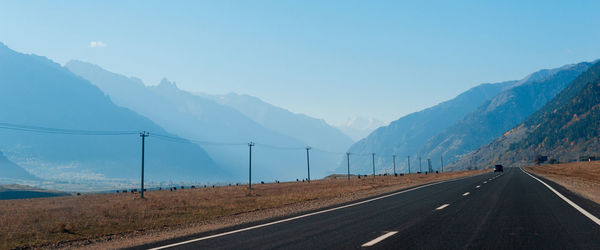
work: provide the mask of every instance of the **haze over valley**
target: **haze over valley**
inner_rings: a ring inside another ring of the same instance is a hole
[[[539,110],[548,109],[545,105],[568,87],[592,67],[596,62],[584,62],[533,72],[519,80],[480,84],[452,99],[426,109],[401,117],[387,125],[374,119],[353,118],[341,126],[331,126],[325,121],[277,107],[252,96],[233,93],[222,95],[190,92],[180,89],[176,83],[164,78],[156,85],[144,84],[141,79],[112,72],[92,63],[73,60],[61,66],[44,57],[19,53],[2,44],[0,48],[3,80],[2,103],[6,107],[2,112],[4,130],[0,131],[5,136],[0,149],[3,153],[4,183],[18,183],[64,190],[74,190],[89,183],[96,183],[89,190],[107,190],[134,185],[139,177],[140,132],[149,131],[146,160],[146,178],[149,185],[158,187],[172,183],[221,184],[244,182],[248,176],[248,143],[253,142],[253,178],[261,182],[307,180],[308,170],[314,179],[348,171],[348,153],[352,160],[352,173],[367,174],[375,164],[377,174],[393,173],[393,158],[397,156],[396,171],[409,173],[409,158],[412,172],[425,171],[442,171],[442,163],[454,170],[484,168],[499,160],[472,161],[473,151],[514,131],[521,131],[522,123]],[[594,150],[584,149],[581,154],[594,155]],[[307,160],[311,161],[310,170],[306,169]],[[563,161],[568,159],[556,156]]]
[[[595,24],[600,23],[599,1],[234,1],[109,1],[39,0],[35,1],[0,1],[0,249],[425,249],[600,249],[600,33]]]

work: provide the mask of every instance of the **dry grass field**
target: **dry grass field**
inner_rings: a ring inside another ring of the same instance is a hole
[[[578,194],[588,199],[600,204],[600,161],[594,161],[592,162],[577,162],[561,164],[536,166],[532,167],[526,167],[525,169],[533,173],[553,181]]]
[[[249,191],[246,186],[231,186],[177,190],[150,191],[145,193],[146,199],[140,199],[138,194],[127,193],[97,194],[64,197],[0,201],[0,248],[31,247],[68,247],[85,245],[108,235],[121,235],[125,234],[142,235],[146,232],[159,232],[183,225],[217,223],[219,218],[236,217],[234,224],[267,218],[271,216],[293,213],[303,211],[302,207],[313,210],[319,206],[306,206],[302,204],[321,204],[325,206],[427,183],[473,175],[484,171],[474,171],[454,172],[426,175],[386,176],[368,177],[349,181],[345,178],[316,180],[310,183],[296,182],[261,184],[253,185],[253,190]],[[260,217],[247,217],[257,211],[281,211]]]

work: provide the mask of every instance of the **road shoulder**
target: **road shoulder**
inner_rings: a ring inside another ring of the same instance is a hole
[[[100,242],[92,245],[84,246],[87,249],[124,248],[137,246],[141,249],[144,249],[151,244],[158,242],[162,243],[183,241],[204,236],[222,233],[272,222],[284,219],[357,203],[364,201],[423,186],[446,181],[452,181],[475,176],[484,173],[483,171],[477,171],[477,173],[443,180],[434,181],[407,186],[394,186],[368,190],[324,200],[318,200],[296,204],[291,204],[282,208],[260,210],[249,213],[232,216],[212,221],[204,225],[196,225],[178,229],[170,229],[160,232],[154,232],[123,240],[112,242]]]
[[[549,178],[544,177],[529,170],[525,168],[523,168],[526,172],[540,179],[570,200],[578,205],[596,217],[600,217],[600,204],[593,201],[576,192],[575,190],[571,190]]]

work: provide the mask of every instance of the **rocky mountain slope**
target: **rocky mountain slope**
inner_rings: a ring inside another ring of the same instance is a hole
[[[433,159],[439,159],[442,155],[447,163],[451,163],[465,154],[470,152],[500,136],[523,121],[529,116],[539,109],[573,81],[578,76],[593,64],[584,62],[579,64],[567,65],[559,68],[547,70],[541,70],[526,77],[513,87],[504,91],[485,103],[443,132],[430,139],[420,151],[420,155]]]
[[[525,121],[490,143],[481,147],[461,158],[449,167],[456,169],[489,167],[493,164],[499,163],[509,166],[519,166],[531,164],[538,158],[561,162],[574,161],[582,158],[586,159],[590,156],[600,157],[600,143],[599,139],[600,131],[600,84],[600,64],[596,63],[580,75],[555,97]]]

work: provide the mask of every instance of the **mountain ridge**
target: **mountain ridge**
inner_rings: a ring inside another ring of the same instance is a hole
[[[429,140],[420,150],[420,154],[433,159],[444,158],[447,163],[451,163],[463,155],[476,149],[480,146],[490,142],[512,128],[513,128],[539,109],[573,81],[578,76],[592,65],[589,61],[575,64],[569,64],[557,68],[540,70],[527,76],[512,87],[501,92],[496,96],[483,104],[457,122]]]
[[[596,63],[576,78],[562,91],[540,109],[530,116],[525,121],[490,143],[482,146],[463,157],[449,167],[454,169],[473,168],[484,168],[497,163],[512,166],[521,166],[533,164],[538,155],[547,156],[551,161],[566,162],[579,160],[583,157],[600,156],[600,126],[598,122],[600,118],[600,63]]]
[[[147,130],[158,133],[169,134],[146,118],[128,109],[117,106],[98,88],[56,63],[42,56],[21,54],[3,45],[0,49],[0,93],[0,121],[18,124],[65,129],[115,131],[138,131]],[[39,177],[60,180],[93,180],[118,179],[139,180],[140,144],[138,135],[122,136],[94,136],[47,134],[10,130],[1,130],[0,150],[15,163]],[[149,180],[165,180],[162,178],[208,180],[223,174],[200,147],[179,145],[172,147],[151,138],[147,143],[147,176]]]
[[[67,68],[89,80],[108,94],[119,105],[127,107],[148,117],[171,132],[184,137],[206,142],[205,148],[216,161],[234,174],[235,180],[243,180],[247,179],[248,154],[246,144],[253,140],[257,146],[253,151],[253,165],[260,166],[253,169],[254,178],[271,180],[275,179],[284,180],[299,179],[305,177],[305,156],[301,150],[291,151],[282,148],[297,148],[302,149],[309,144],[296,138],[271,129],[264,126],[231,106],[221,104],[210,98],[178,89],[177,84],[164,79],[157,85],[147,86],[125,76],[105,70],[96,65],[79,61],[72,61],[66,64]],[[311,171],[314,176],[325,175],[329,157],[315,152],[311,157]],[[224,144],[236,144],[237,146]],[[310,145],[317,147],[321,145]]]
[[[295,113],[283,108],[273,105],[253,96],[233,93],[225,95],[212,95],[201,93],[197,94],[212,99],[221,104],[234,108],[260,124],[279,133],[287,135],[304,142],[308,145],[324,149],[330,151],[337,151],[344,150],[352,144],[353,140],[337,129],[327,123],[322,119],[317,119],[301,113]]]

